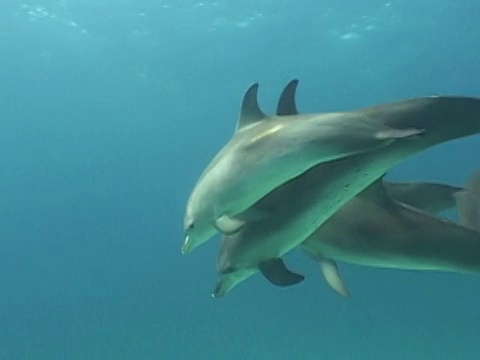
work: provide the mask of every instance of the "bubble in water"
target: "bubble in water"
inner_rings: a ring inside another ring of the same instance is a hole
[[[349,32],[342,35],[339,37],[343,40],[355,40],[361,38],[361,35],[357,33],[353,32]]]

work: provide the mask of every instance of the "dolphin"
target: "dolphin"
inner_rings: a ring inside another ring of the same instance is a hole
[[[364,266],[412,270],[426,270],[480,273],[480,188],[480,171],[464,189],[453,194],[457,199],[460,223],[467,223],[468,227],[434,215],[421,209],[397,201],[389,195],[381,181],[377,181],[350,201],[320,227],[315,233],[302,243],[301,248],[319,262],[324,276],[328,284],[341,295],[349,296],[349,293],[338,271],[336,262],[341,261]]]
[[[281,261],[281,257],[307,239],[331,216],[351,199],[385,174],[388,170],[415,154],[429,147],[451,140],[480,133],[480,99],[464,97],[443,97],[420,98],[364,109],[356,112],[394,128],[414,128],[426,130],[421,136],[409,137],[401,139],[381,148],[320,164],[278,188],[255,204],[250,211],[259,212],[269,215],[258,220],[246,221],[243,227],[233,235],[225,235],[217,263],[220,279],[213,294],[216,297],[223,296],[242,281],[259,271],[273,283],[282,286],[291,285],[301,281],[303,277],[298,274],[287,272]],[[292,91],[286,91],[288,100],[281,96],[278,108],[297,108],[290,105],[285,107],[282,103],[293,104]],[[250,212],[246,211],[243,215],[247,220]],[[242,213],[237,218],[242,219]]]
[[[372,193],[373,184],[371,186],[350,200],[324,223],[316,232],[300,246],[319,263],[324,277],[333,289],[345,296],[350,295],[340,276],[336,263],[332,258],[328,258],[315,250],[316,242],[322,242],[325,237],[335,244],[335,235],[337,231],[341,234],[350,234],[352,241],[360,241],[364,239],[357,239],[356,230],[362,226],[368,229],[370,224],[377,225],[377,219],[382,219],[382,202],[372,201],[368,195]],[[376,182],[381,182],[386,196],[400,208],[405,207],[416,207],[424,211],[438,213],[450,209],[459,203],[458,194],[466,193],[465,188],[437,183],[393,183],[379,180]],[[296,284],[304,279],[303,275],[297,274],[290,271],[281,259],[274,259],[260,265],[260,270],[271,283],[280,286]],[[225,239],[222,243],[218,258],[217,268],[224,278],[213,293],[216,298],[224,295],[223,291],[227,290],[226,283],[227,279],[242,274],[235,274],[235,269],[230,267],[232,254],[238,244]],[[384,229],[384,239],[388,239],[390,232],[396,229]],[[256,272],[247,268],[248,275]],[[368,245],[369,238],[364,241]],[[290,195],[294,198],[295,194]]]
[[[276,116],[268,116],[259,108],[257,98],[258,84],[254,84],[247,91],[244,96],[235,132],[231,139],[212,160],[198,180],[187,202],[184,221],[185,240],[181,250],[185,255],[208,240],[219,231],[224,234],[233,234],[243,226],[245,222],[235,216],[245,211],[277,187],[319,164],[388,146],[393,142],[421,134],[424,129],[409,125],[407,121],[398,122],[398,126],[385,124],[384,117],[375,116],[379,111],[373,113],[353,111],[349,112],[311,114],[300,114],[292,112],[289,104],[285,102]],[[414,109],[423,114],[424,106],[413,105],[399,112],[404,113]],[[286,89],[291,91],[293,85]]]

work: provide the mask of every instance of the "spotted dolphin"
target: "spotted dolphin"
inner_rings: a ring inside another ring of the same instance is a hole
[[[390,233],[398,231],[395,227],[388,228],[385,223],[381,233],[376,228],[379,224],[384,224],[384,215],[382,211],[389,211],[381,208],[383,201],[378,202],[378,196],[372,197],[374,185],[371,186],[350,200],[332,216],[310,237],[300,246],[317,261],[328,284],[339,293],[349,297],[349,293],[339,273],[335,259],[317,251],[317,243],[323,243],[326,238],[327,245],[335,246],[335,238],[337,233],[344,237],[350,235],[353,242],[363,241],[368,245],[369,238],[365,239],[361,232],[357,232],[359,228],[369,229],[378,236],[383,236],[386,242]],[[382,184],[386,199],[391,198],[396,207],[409,209],[416,207],[422,211],[436,213],[444,211],[458,205],[457,195],[466,193],[465,188],[437,183],[395,183],[379,180]],[[302,281],[304,277],[289,270],[281,259],[275,259],[260,265],[260,271],[274,284],[280,286],[295,284]],[[232,256],[230,247],[234,245],[225,239],[218,257],[218,266],[222,275],[234,269],[228,269],[228,265]],[[217,296],[221,296],[221,287],[213,292]],[[407,232],[404,236],[410,236]],[[220,281],[219,286],[224,284]],[[391,204],[388,200],[384,202]],[[296,197],[292,193],[292,198]]]
[[[298,274],[287,272],[281,261],[281,257],[307,239],[338,210],[352,198],[384,175],[388,170],[415,154],[429,147],[451,140],[480,133],[480,99],[464,97],[426,97],[364,109],[357,112],[394,128],[411,128],[426,129],[421,137],[400,139],[385,147],[318,165],[289,182],[276,189],[260,201],[250,210],[269,214],[269,216],[255,221],[249,221],[235,234],[224,237],[217,264],[220,279],[213,295],[219,297],[224,295],[237,285],[260,270],[274,284],[285,286],[300,282],[303,277]],[[290,90],[287,101],[282,96],[280,102],[294,104]],[[296,107],[279,105],[284,110],[290,108],[296,111]],[[248,217],[248,210],[244,216]]]
[[[181,250],[185,255],[208,240],[219,231],[225,234],[232,234],[240,229],[245,223],[236,216],[245,211],[277,187],[319,164],[384,147],[394,142],[421,134],[424,130],[402,122],[395,126],[386,125],[382,117],[375,117],[376,113],[358,112],[359,111],[313,114],[281,113],[275,116],[268,116],[259,108],[257,98],[258,84],[254,84],[245,92],[235,133],[232,138],[214,158],[200,177],[188,200],[184,219],[185,241]]]

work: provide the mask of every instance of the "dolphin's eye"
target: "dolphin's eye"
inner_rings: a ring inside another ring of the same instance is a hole
[[[188,227],[188,230],[193,230],[194,228],[194,223],[190,223]]]

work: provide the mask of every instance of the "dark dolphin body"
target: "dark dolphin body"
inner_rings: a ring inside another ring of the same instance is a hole
[[[452,192],[452,196],[448,196],[447,189],[435,201],[431,195],[441,189],[429,188],[427,183],[417,188],[420,192],[414,202],[428,209],[432,208],[442,211],[451,203],[448,199],[461,197],[457,204],[459,209],[461,223],[468,219],[470,227],[464,226],[394,199],[387,192],[381,181],[377,181],[350,201],[328,220],[300,246],[319,262],[327,282],[338,292],[343,295],[349,295],[337,270],[336,261],[340,261],[373,267],[392,268],[412,270],[429,270],[480,273],[480,218],[477,214],[480,209],[480,182],[469,183],[465,189]],[[395,188],[395,184],[388,184],[389,189]]]

